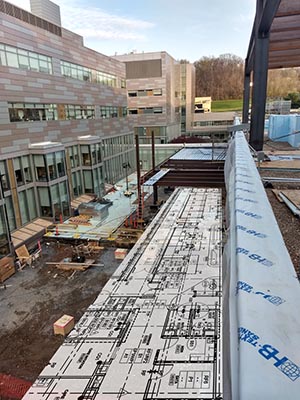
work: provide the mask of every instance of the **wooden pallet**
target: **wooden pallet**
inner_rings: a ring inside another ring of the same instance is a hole
[[[0,283],[2,283],[16,272],[15,271],[14,261],[12,257],[5,257],[0,260]]]
[[[53,265],[57,268],[61,270],[68,271],[84,271],[90,267],[93,266],[105,266],[102,264],[94,264],[95,260],[93,259],[88,259],[84,262],[86,263],[68,262],[63,261],[57,262],[48,262],[45,264],[49,265]]]

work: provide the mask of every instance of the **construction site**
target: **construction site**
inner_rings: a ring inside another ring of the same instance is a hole
[[[189,143],[164,144],[166,129],[140,127],[129,135],[127,121],[117,121],[122,134],[111,138],[90,135],[78,137],[68,148],[61,131],[61,142],[40,142],[28,155],[23,149],[13,158],[0,160],[4,173],[0,177],[3,234],[0,239],[0,400],[60,400],[110,400],[123,398],[133,400],[261,400],[298,399],[300,391],[299,313],[300,243],[300,114],[270,115],[266,121],[267,68],[296,67],[300,62],[288,48],[283,49],[277,33],[284,35],[287,43],[300,41],[288,35],[300,15],[299,2],[284,0],[258,0],[256,14],[245,65],[243,113],[234,113],[215,140],[216,131],[202,137],[200,143],[190,135]],[[108,96],[127,96],[123,77],[152,69],[157,72],[167,56],[163,55],[159,62],[151,55],[148,70],[138,54],[130,54],[120,61],[105,60],[118,75],[105,75]],[[3,1],[0,15],[26,28],[28,23],[63,38],[74,34],[49,21],[41,27],[43,21]],[[164,92],[157,89],[129,90],[128,98],[159,96]],[[125,118],[121,107],[102,106],[106,118]],[[72,107],[58,104],[60,125]],[[97,113],[89,106],[79,111],[97,121]],[[88,132],[90,121],[78,125],[76,120],[72,129]],[[31,205],[23,206],[30,197],[33,192],[37,203],[36,216]],[[14,229],[9,229],[12,222],[12,210],[16,210]],[[30,159],[36,173],[33,179],[29,171]],[[184,73],[188,76],[192,69],[185,64]],[[18,130],[23,122],[13,120]],[[251,117],[249,122],[250,87],[251,93]],[[24,210],[28,211],[27,223],[24,218]],[[90,70],[91,81],[95,72]],[[140,143],[146,143],[141,151]]]

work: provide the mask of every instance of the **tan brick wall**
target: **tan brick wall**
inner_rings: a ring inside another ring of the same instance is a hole
[[[0,157],[5,158],[10,152],[14,153],[28,148],[28,144],[43,141],[57,141],[65,144],[75,142],[79,135],[94,135],[101,136],[115,135],[132,132],[133,128],[129,118],[119,118],[83,120],[29,122],[9,122],[9,116],[7,102],[71,104],[96,105],[96,117],[99,106],[110,106],[127,107],[127,96],[126,89],[120,89],[120,80],[125,78],[125,65],[121,62],[84,47],[82,37],[67,30],[63,29],[60,37],[42,29],[28,24],[5,14],[0,13],[0,42],[5,44],[52,57],[53,69],[53,74],[42,73],[3,66],[0,66],[0,90],[1,94],[0,109],[0,138],[1,142]],[[62,76],[60,69],[60,59],[118,76],[118,87],[114,88],[104,85],[82,81]]]

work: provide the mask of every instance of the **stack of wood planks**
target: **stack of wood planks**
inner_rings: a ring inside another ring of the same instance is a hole
[[[16,272],[15,271],[14,261],[12,257],[5,257],[0,260],[0,283],[2,283]]]
[[[84,263],[78,262],[74,262],[63,259],[63,260],[56,262],[49,262],[45,263],[48,265],[53,265],[57,268],[61,270],[68,271],[84,271],[90,267],[93,266],[103,266],[103,264],[94,264],[95,260],[93,259],[86,259]]]
[[[272,191],[279,201],[286,204],[288,208],[292,211],[293,214],[299,217],[300,217],[300,190],[279,190],[273,189]]]

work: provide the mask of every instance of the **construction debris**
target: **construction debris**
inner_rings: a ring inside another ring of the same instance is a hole
[[[115,257],[115,259],[124,259],[126,256],[128,252],[128,250],[127,249],[117,248],[114,253]]]
[[[103,266],[103,264],[94,264],[95,260],[93,259],[86,259],[85,262],[72,262],[71,259],[63,259],[62,261],[58,262],[48,262],[45,264],[49,265],[53,265],[57,268],[61,270],[68,271],[72,270],[72,271],[76,270],[80,271],[84,271],[93,265],[94,266]]]
[[[117,246],[122,247],[129,248],[133,246],[136,243],[143,233],[143,230],[138,229],[124,228],[120,228],[117,233],[117,236],[115,242]]]
[[[15,250],[17,256],[19,261],[21,264],[21,269],[22,269],[27,265],[31,265],[32,261],[32,257],[29,253],[27,248],[25,244]]]
[[[272,190],[275,195],[280,202],[284,202],[294,215],[300,217],[300,190]]]
[[[74,317],[67,315],[63,315],[61,318],[56,321],[53,325],[54,330],[54,334],[59,334],[65,336],[74,328],[75,320],[74,322]]]

